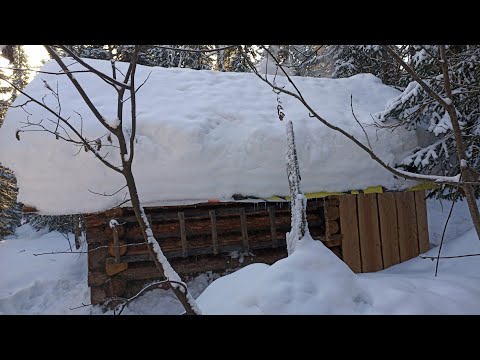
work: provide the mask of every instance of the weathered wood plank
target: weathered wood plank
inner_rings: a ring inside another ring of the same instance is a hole
[[[88,250],[88,269],[91,270],[102,269],[104,270],[105,259],[107,256],[107,247],[98,247],[94,245],[89,244],[87,248]]]
[[[287,256],[286,249],[280,249],[264,252],[260,251],[253,256],[245,256],[242,263],[239,262],[239,258],[234,258],[222,256],[202,256],[198,258],[180,258],[172,260],[171,265],[180,275],[191,274],[205,271],[207,269],[214,271],[219,271],[238,268],[249,264],[258,262],[271,264],[278,260]],[[127,280],[147,280],[162,279],[158,270],[155,266],[151,263],[147,263],[143,266],[130,267],[117,275],[119,278]]]
[[[211,223],[212,243],[213,247],[213,251],[214,255],[217,255],[218,253],[218,243],[217,232],[216,217],[215,210],[210,210],[209,213],[210,213]]]
[[[150,256],[147,245],[143,244],[130,250],[129,250],[125,256],[120,257],[120,262],[150,261],[148,256]],[[341,246],[342,242],[342,234],[334,235],[329,239],[327,241],[324,236],[319,238],[318,240],[323,242],[325,246],[329,248]],[[243,251],[243,245],[240,241],[235,243],[229,243],[224,245],[219,249],[219,253],[229,253],[233,251]],[[206,246],[204,247],[189,248],[189,256],[194,256],[210,254],[213,252],[212,246]],[[163,248],[164,255],[169,259],[178,258],[182,257],[182,251],[174,248]],[[272,245],[270,241],[264,242],[250,243],[250,250],[267,249],[272,248]],[[282,248],[286,246],[285,240],[277,242],[277,248]]]
[[[113,236],[113,251],[115,259],[115,263],[119,263],[120,255],[120,250],[119,248],[120,244],[117,230],[116,226],[111,227],[111,228]]]
[[[270,227],[271,235],[272,247],[275,248],[278,246],[277,240],[276,225],[275,207],[269,207],[268,209],[269,213]]]
[[[178,212],[178,217],[180,229],[180,233],[182,250],[182,255],[183,257],[187,257],[187,240],[186,236],[185,219],[184,212]]]
[[[104,214],[103,216],[109,220],[111,219],[115,219],[121,217],[123,213],[123,209],[119,207],[111,209],[110,209],[106,211],[102,214]]]
[[[249,207],[236,205],[235,207],[227,207],[215,208],[217,219],[222,218],[238,218],[241,209],[243,209],[248,217],[263,216],[268,216],[268,207],[263,208],[261,204],[254,207],[251,203]],[[160,222],[165,223],[178,221],[177,211],[173,209],[165,209],[161,212],[156,212],[148,213],[151,215],[154,222]],[[209,209],[200,208],[200,209],[192,208],[194,209],[180,209],[179,211],[184,212],[187,219],[198,220],[209,220]],[[312,213],[318,213],[318,209],[323,209],[323,202],[308,202],[307,207],[307,214]],[[269,207],[275,207],[277,215],[282,214],[286,216],[290,216],[290,210],[287,205],[281,206],[269,203]],[[122,222],[129,223],[136,223],[136,219],[134,215],[125,214],[122,218]]]
[[[106,273],[110,276],[112,276],[126,270],[128,267],[128,263],[123,262],[120,262],[120,256],[118,260],[118,261],[114,258],[106,258],[105,263],[105,267]]]
[[[220,243],[225,238],[241,233],[240,223],[237,217],[236,221],[225,222],[217,217],[216,219],[217,231],[217,237]],[[180,231],[178,223],[175,227],[176,231],[171,231],[172,229],[168,225],[154,224],[152,230],[156,239],[160,241],[164,239],[176,238],[180,241]],[[186,223],[186,229],[188,237],[188,243],[191,243],[191,237],[200,236],[205,236],[211,239],[211,220],[200,225]],[[258,223],[252,222],[247,217],[248,229],[249,233],[262,232],[266,233],[269,238],[271,233],[270,221],[267,216],[265,220]],[[123,238],[140,241],[144,240],[138,227],[128,227],[125,231]],[[284,230],[289,231],[291,226],[289,218],[279,219],[277,216],[275,219],[277,236]],[[316,228],[321,229],[324,233],[324,222],[322,219],[314,220],[309,219],[308,223],[311,230]],[[186,218],[186,221],[190,219]]]
[[[357,197],[359,234],[362,263],[362,272],[375,272],[383,269],[383,264],[378,215],[377,194],[358,194]]]
[[[399,244],[398,237],[397,211],[394,193],[388,192],[377,195],[380,226],[380,230],[382,246],[382,253],[384,268],[387,268],[396,264],[400,263]]]
[[[342,254],[344,262],[356,273],[362,272],[362,268],[361,259],[359,237],[358,229],[357,206],[356,195],[345,195],[340,197],[339,198],[340,222],[341,234],[343,235],[342,244]]]
[[[91,303],[95,305],[103,302],[106,300],[106,294],[103,286],[94,286],[90,288],[90,293]]]
[[[331,195],[324,198],[328,207],[330,205],[339,206],[340,202],[340,200],[343,195],[341,196],[335,195]],[[309,202],[311,202],[310,200]]]
[[[118,251],[120,256],[125,254],[127,251],[128,246],[127,245],[125,241],[118,241],[118,245],[114,245],[116,244],[113,242],[109,243],[108,246],[108,252],[111,256],[115,256],[117,249]]]
[[[415,206],[415,197],[414,192],[399,192],[395,193],[397,209],[399,236],[399,243],[400,261],[403,262],[415,257],[419,254],[418,236],[417,227],[417,220]]]
[[[426,195],[424,190],[420,191],[416,191],[414,192],[416,208],[417,222],[418,239],[419,245],[419,252],[424,253],[430,249],[429,239],[428,222],[426,204]]]
[[[249,244],[248,233],[246,217],[245,210],[246,209],[242,208],[240,210],[241,230],[242,236],[243,250],[248,253],[250,248]]]

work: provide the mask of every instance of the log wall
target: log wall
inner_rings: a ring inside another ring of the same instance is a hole
[[[209,271],[226,272],[255,262],[272,263],[286,256],[286,232],[290,230],[290,202],[253,203],[241,202],[226,203],[207,203],[194,205],[144,208],[154,233],[165,255],[183,279],[201,272]],[[407,260],[428,249],[428,231],[424,191],[416,192],[368,194],[332,196],[319,199],[310,199],[307,204],[307,219],[312,237],[323,242],[326,246],[347,263],[354,272],[364,272],[377,271]],[[129,297],[145,282],[161,279],[144,243],[132,209],[122,208],[85,216],[89,274],[88,278],[92,303],[100,303],[112,296]],[[108,226],[111,219],[116,219],[120,225],[113,229]]]

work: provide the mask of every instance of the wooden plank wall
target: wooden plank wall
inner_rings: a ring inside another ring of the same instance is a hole
[[[273,262],[285,256],[285,234],[290,228],[290,210],[287,204],[271,204],[259,208],[253,205],[237,203],[171,208],[148,208],[148,215],[155,235],[160,242],[166,256],[173,261],[174,268],[183,275],[208,270],[224,270],[240,267],[252,262]],[[332,196],[328,198],[308,201],[307,216],[312,237],[320,240],[338,256],[356,273],[378,271],[415,257],[429,249],[427,216],[424,191]],[[86,216],[88,251],[89,282],[92,303],[102,302],[108,296],[128,294],[130,281],[151,280],[158,276],[158,270],[154,267],[132,212],[128,209],[115,209],[101,214]],[[247,256],[242,264],[225,255],[234,250],[255,253],[252,257]],[[118,226],[118,245],[113,244],[112,229],[107,225],[111,218],[121,219],[122,226]],[[109,275],[106,271],[106,266],[111,270]],[[121,264],[125,268],[117,269]]]
[[[415,257],[429,249],[428,225],[425,198],[425,191],[423,191],[349,195],[340,196],[340,220],[341,234],[343,235],[342,244],[343,259],[354,272],[371,272],[381,270]]]
[[[357,206],[356,195],[345,195],[339,197],[339,203],[341,231],[343,235],[342,244],[342,253],[344,262],[355,272],[358,273],[362,272],[362,267],[360,249],[358,225]]]

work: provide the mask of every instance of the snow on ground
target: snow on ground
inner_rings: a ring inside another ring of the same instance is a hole
[[[87,276],[87,263],[85,254],[65,254],[34,256],[35,253],[70,250],[68,242],[59,232],[36,231],[29,225],[23,225],[17,229],[15,235],[8,237],[0,242],[0,314],[87,314],[86,308],[71,311],[70,308],[78,306],[82,303],[89,303],[89,289],[86,282]]]
[[[294,253],[270,266],[265,264],[252,264],[234,273],[218,279],[212,283],[198,299],[198,304],[204,314],[234,314],[251,315],[274,314],[336,314],[362,312],[364,308],[370,306],[371,300],[367,292],[362,289],[356,276],[351,270],[320,242],[306,236],[297,243]]]
[[[434,277],[436,262],[418,257],[379,272],[355,275],[322,244],[304,239],[293,255],[281,260],[270,266],[264,264],[250,265],[230,275],[221,278],[213,282],[197,300],[204,314],[388,314],[480,314],[480,257],[441,260],[438,278]],[[442,256],[447,256],[480,253],[480,243],[471,224],[466,204],[462,202],[455,205],[442,250]],[[430,237],[433,245],[440,242],[444,224],[452,203],[443,201],[443,211],[440,202],[429,199],[428,204]],[[435,257],[438,253],[438,246],[423,255]]]
[[[378,314],[480,314],[480,257],[440,261],[439,277],[434,278],[435,262],[416,258],[380,272],[356,275],[343,265],[321,242],[302,240],[294,254],[270,266],[263,264],[250,265],[232,274],[221,278],[213,282],[197,300],[204,314]],[[457,239],[447,243],[442,251],[442,256],[473,253],[480,253],[480,243],[473,228]],[[433,256],[437,254],[438,249],[434,248],[425,254]]]
[[[289,194],[285,173],[285,159],[286,137],[285,124],[278,120],[276,94],[254,74],[145,67],[138,65],[136,84],[141,84],[151,71],[150,80],[138,91],[137,102],[138,116],[136,154],[133,168],[143,204],[166,201],[181,202],[186,200],[199,202],[211,199],[229,200],[234,193],[264,197]],[[10,108],[0,132],[0,162],[16,173],[20,190],[19,201],[35,206],[44,214],[63,214],[103,210],[123,202],[125,190],[109,198],[88,192],[113,193],[124,185],[123,177],[105,166],[90,152],[86,152],[47,133],[21,131],[19,142],[15,135],[28,117],[32,123],[43,121],[42,125],[55,132],[56,125],[54,117],[36,104],[29,103],[24,108]],[[349,140],[313,119],[298,101],[285,95],[280,95],[286,118],[294,123],[299,163],[302,170],[302,190],[306,192],[351,190],[380,185],[391,188],[405,185],[373,161]],[[364,124],[375,152],[386,162],[392,164],[406,155],[406,150],[414,148],[417,143],[415,132],[399,128],[393,133],[386,129],[380,130],[373,126],[370,114],[383,110],[386,102],[400,93],[371,74],[360,74],[350,78],[336,79],[297,77],[293,78],[307,101],[324,117],[366,143],[365,135],[351,114],[350,99],[352,94],[356,117]],[[62,104],[61,113],[75,126],[80,126],[81,120],[77,112],[83,116],[83,134],[92,141],[108,133],[90,112],[66,76],[39,74],[24,91],[41,100],[46,93],[45,102],[56,110],[58,104],[45,86],[44,79],[53,90],[58,86]],[[116,91],[91,74],[76,73],[75,77],[84,87],[104,118],[116,126]],[[100,153],[116,165],[120,163],[118,153],[104,137]],[[92,65],[110,75],[112,66],[108,61],[85,60]],[[41,69],[50,72],[60,71],[52,60]],[[277,85],[291,88],[284,77],[277,77]],[[25,96],[18,96],[15,105],[25,103]],[[124,127],[127,135],[130,121],[127,117]],[[119,70],[125,71],[126,63],[118,63]],[[128,117],[130,113],[128,105],[123,114]],[[80,69],[77,63],[70,70]],[[192,175],[196,183],[192,187]]]
[[[33,254],[49,252],[69,251],[68,241],[58,232],[35,231],[30,225],[26,224],[18,228],[15,235],[8,237],[0,242],[0,314],[62,314],[75,315],[102,314],[100,307],[81,307],[77,309],[71,309],[90,303],[90,292],[87,282],[87,257],[84,253],[61,254],[34,256]],[[126,308],[123,314],[178,314],[182,312],[182,308],[169,291],[153,290],[143,296]],[[212,280],[219,276],[206,273],[197,277],[188,283],[189,288],[194,296],[198,296]],[[73,235],[69,241],[73,242]]]
[[[377,273],[355,275],[319,242],[304,241],[291,257],[279,261],[271,266],[264,264],[252,264],[234,273],[215,280],[219,276],[211,274],[201,274],[187,284],[205,314],[480,314],[480,256],[440,261],[438,278],[434,278],[435,262],[416,258]],[[89,302],[89,290],[87,284],[87,266],[85,254],[66,254],[33,256],[32,253],[68,250],[68,241],[57,232],[36,232],[28,225],[23,225],[11,236],[0,242],[0,314],[102,314],[100,307],[84,307],[74,310],[69,309]],[[480,243],[470,223],[468,211],[465,203],[457,203],[448,227],[442,252],[442,256],[480,253]],[[122,314],[179,314],[183,310],[171,293],[163,290],[152,290],[130,304]],[[432,244],[438,244],[451,203],[445,201],[442,208],[438,201],[428,200],[429,228]],[[436,246],[426,254],[435,256],[439,250]]]

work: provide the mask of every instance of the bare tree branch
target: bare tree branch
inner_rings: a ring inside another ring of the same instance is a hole
[[[130,152],[128,160],[128,163],[132,163],[134,155],[134,145],[136,134],[136,125],[137,121],[136,114],[136,99],[135,78],[135,74],[137,65],[137,61],[139,50],[139,46],[136,44],[135,49],[134,58],[132,62],[132,66],[130,86],[131,113],[131,123],[130,146]]]
[[[58,54],[54,51],[52,47],[46,45],[45,47],[51,56],[57,63],[62,69],[75,87],[82,98],[92,112],[100,123],[108,130],[115,133],[118,130],[108,125],[104,118],[93,104],[89,97],[73,75],[67,72],[68,70],[66,66]]]
[[[223,47],[212,49],[189,49],[183,48],[171,47],[162,45],[158,45],[156,46],[163,49],[172,50],[183,52],[205,53],[216,52],[232,48],[237,47],[237,45],[230,45]]]
[[[131,297],[127,299],[122,298],[118,297],[114,297],[109,299],[111,303],[111,301],[119,300],[122,301],[123,299],[123,303],[116,306],[114,310],[119,311],[117,315],[120,315],[128,304],[140,296],[147,291],[150,290],[157,288],[165,284],[168,284],[173,283],[183,287],[185,291],[187,287],[183,283],[175,281],[161,280],[163,281],[156,281],[151,283],[147,285],[138,292],[138,293]]]
[[[442,234],[442,236],[438,252],[436,265],[435,270],[435,277],[437,277],[439,264],[440,256],[443,245],[445,235],[448,224],[452,214],[455,203],[453,200],[451,207],[446,221],[444,227]]]
[[[451,259],[469,257],[473,257],[480,256],[480,253],[476,253],[472,254],[457,255],[447,256],[420,256],[420,258],[425,259],[431,259],[432,261],[438,259]]]
[[[66,119],[62,117],[53,110],[43,103],[35,99],[21,89],[19,88],[7,79],[3,77],[0,77],[1,80],[5,81],[16,90],[25,96],[33,102],[37,104],[49,112],[56,116],[79,137],[84,145],[103,163],[108,167],[117,172],[122,173],[122,170],[104,159],[89,143],[77,130],[77,129],[70,124]]]
[[[370,149],[371,150],[373,151],[373,149],[370,142],[369,137],[363,126],[357,118],[354,112],[353,105],[353,94],[351,94],[350,104],[351,108],[351,111],[354,118],[361,128],[364,133]]]
[[[128,88],[128,85],[124,83],[118,81],[99,71],[84,61],[69,49],[67,47],[63,46],[59,46],[62,50],[66,52],[70,57],[74,58],[77,62],[83,66],[91,72],[95,74],[105,81],[111,85],[115,85],[120,87],[123,88]],[[51,49],[51,51],[55,51],[49,46],[45,46]],[[66,72],[66,70],[63,71]]]
[[[104,194],[96,192],[95,192],[89,189],[87,189],[89,192],[95,194],[108,197],[113,196],[120,192],[122,190],[126,188],[127,186],[128,185],[124,185],[123,187],[116,191],[110,194],[102,193]]]
[[[254,73],[263,81],[269,85],[272,89],[293,97],[302,103],[306,109],[310,112],[311,116],[317,118],[322,123],[329,128],[340,133],[349,139],[370,155],[370,157],[388,171],[399,177],[411,180],[425,182],[425,177],[419,175],[394,168],[387,164],[381,159],[371,150],[353,136],[348,133],[344,130],[334,125],[322,117],[306,102],[296,86],[294,86],[298,94],[277,86],[267,79],[258,73],[258,71],[248,58],[244,56],[245,59]],[[437,181],[438,184],[443,184],[455,186],[461,186],[462,183],[451,181]],[[272,57],[276,62],[279,67],[288,79],[290,83],[293,83],[291,79],[273,55]],[[471,182],[480,185],[480,183]],[[432,178],[428,179],[432,181]]]
[[[382,48],[393,57],[396,62],[400,64],[415,81],[433,98],[443,107],[445,108],[448,106],[444,99],[435,92],[431,87],[427,85],[419,75],[399,56],[395,50],[393,50],[391,46],[385,45],[381,45]]]

